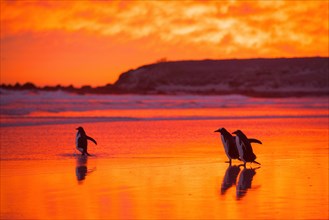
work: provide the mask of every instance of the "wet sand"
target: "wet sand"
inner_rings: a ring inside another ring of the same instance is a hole
[[[1,128],[2,147],[1,152],[1,219],[236,219],[240,218],[251,219],[328,219],[328,118],[302,118],[266,119],[253,120],[190,120],[122,122],[83,124],[88,134],[97,140],[100,145],[94,146],[91,142],[89,146],[92,157],[85,158],[76,154],[74,148],[74,125],[51,125]],[[261,140],[263,145],[252,145],[262,166],[248,164],[246,168],[238,167],[240,163],[236,160],[229,168],[218,134],[212,131],[222,126],[231,131],[240,127],[250,136]]]

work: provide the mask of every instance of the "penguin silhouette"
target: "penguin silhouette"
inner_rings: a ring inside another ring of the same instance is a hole
[[[88,139],[95,143],[97,146],[97,142],[92,138],[88,136],[82,127],[79,127],[75,129],[79,131],[77,132],[76,137],[76,148],[83,154],[81,155],[86,155],[90,156],[90,155],[87,151],[87,145],[88,145],[87,141]]]
[[[246,135],[240,130],[236,130],[238,131],[233,132],[233,134],[236,134],[236,145],[238,149],[240,159],[244,162],[244,166],[246,165],[246,161],[247,162],[255,163],[260,165],[261,164],[254,160],[256,160],[256,156],[253,151],[251,144],[252,142],[255,143],[262,144],[262,142],[256,139],[248,139]]]
[[[240,160],[239,157],[239,153],[236,144],[235,137],[230,134],[225,128],[221,128],[213,132],[219,132],[221,136],[221,138],[224,148],[226,154],[229,159],[227,162],[231,164],[232,159],[236,159]]]

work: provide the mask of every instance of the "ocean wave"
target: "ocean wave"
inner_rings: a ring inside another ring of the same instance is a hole
[[[1,89],[1,115],[8,115],[15,116],[30,115],[36,112],[43,112],[56,113],[72,111],[75,112],[84,112],[94,110],[111,110],[115,109],[120,110],[151,109],[178,109],[201,108],[227,108],[254,107],[267,105],[270,106],[276,106],[284,108],[328,108],[328,102],[327,98],[306,97],[302,98],[255,98],[239,95],[226,95],[222,96],[216,95],[212,96],[192,95],[81,95],[69,93],[61,91],[50,92],[42,91],[33,92],[27,91],[12,91]]]
[[[1,97],[0,101],[1,107],[1,127],[42,125],[104,122],[160,120],[211,120],[273,118],[312,117],[328,117],[328,102],[327,98],[320,97],[288,98],[255,98],[238,95],[211,96],[193,95],[81,95],[59,91],[52,92],[40,91],[35,92],[27,91],[11,91],[1,89],[0,93]]]
[[[328,114],[315,114],[313,115],[258,115],[236,116],[180,116],[172,117],[174,116],[166,117],[129,117],[2,117],[0,127],[26,126],[50,125],[69,124],[96,123],[101,122],[121,122],[144,121],[165,121],[194,120],[235,120],[258,119],[277,119],[300,118],[328,118]]]

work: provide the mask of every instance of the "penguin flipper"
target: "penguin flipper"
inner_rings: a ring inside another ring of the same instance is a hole
[[[247,140],[251,143],[255,143],[262,144],[262,142],[257,139],[251,138],[250,138]]]
[[[92,138],[88,136],[85,137],[90,140],[96,144],[97,146],[97,142]]]

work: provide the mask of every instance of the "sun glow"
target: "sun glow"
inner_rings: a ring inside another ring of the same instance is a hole
[[[313,56],[328,56],[328,1],[212,1],[208,2],[190,1],[185,2],[176,1],[172,2],[162,1],[99,1],[95,2],[83,1],[1,1],[1,83],[10,83],[32,81],[42,85],[47,84],[103,85],[116,80],[119,74],[129,69],[153,62],[164,56],[169,60],[198,59],[252,58],[257,57],[290,57]]]

